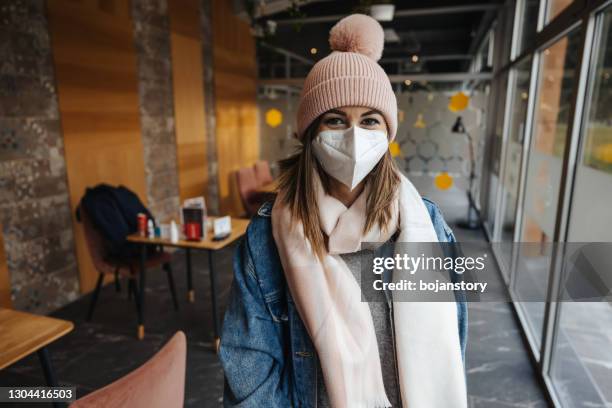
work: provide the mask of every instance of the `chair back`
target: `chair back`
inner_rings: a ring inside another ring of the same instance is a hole
[[[186,339],[183,332],[179,331],[167,342],[165,346],[143,365],[127,375],[104,387],[87,395],[71,404],[70,408],[100,408],[104,407],[125,408],[176,408],[183,407],[184,403],[185,376],[186,364]]]
[[[238,189],[241,197],[242,202],[246,210],[249,215],[253,215],[257,209],[252,203],[251,199],[255,192],[259,184],[258,184],[255,173],[253,167],[246,167],[238,170],[236,174],[237,178]]]
[[[273,180],[270,169],[269,162],[267,161],[257,161],[254,166],[255,175],[258,182],[260,186],[266,184],[271,183]]]
[[[95,228],[83,206],[79,205],[77,208],[78,218],[79,218],[84,230],[85,239],[92,262],[99,273],[114,273],[116,266],[109,264],[107,257],[107,245],[105,242],[104,238],[99,231]]]

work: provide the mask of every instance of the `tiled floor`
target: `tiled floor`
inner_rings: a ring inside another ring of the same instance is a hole
[[[116,293],[113,285],[107,285],[103,290],[92,323],[83,322],[90,296],[80,299],[53,314],[76,322],[76,330],[50,347],[58,377],[62,383],[76,385],[78,395],[83,395],[108,383],[130,371],[144,362],[178,329],[185,331],[188,339],[188,352],[186,398],[186,407],[218,407],[222,405],[223,374],[215,354],[211,351],[212,325],[209,295],[209,280],[206,255],[202,253],[193,255],[196,302],[192,304],[187,303],[185,294],[184,255],[176,251],[173,263],[175,278],[181,302],[178,313],[173,310],[165,278],[161,271],[151,271],[148,276],[146,321],[147,333],[143,342],[135,338],[136,317],[133,302],[128,301],[124,287],[122,293]],[[472,303],[469,308],[469,338],[467,356],[468,389],[471,408],[547,407],[546,402],[519,335],[518,328],[508,304]],[[44,383],[37,358],[30,357],[0,372],[0,385],[40,385]],[[221,305],[225,305],[231,280],[231,247],[215,256],[218,295]],[[482,234],[455,230],[459,239],[482,240]],[[19,408],[28,406],[20,403]]]
[[[470,302],[468,306],[468,343],[466,355],[466,367],[470,408],[527,408],[549,407],[536,374],[531,364],[510,304],[506,302]],[[484,242],[484,236],[481,231],[472,231],[453,227],[458,242]],[[465,256],[470,251],[481,247],[477,246],[464,245]],[[489,285],[502,286],[502,281],[495,282],[489,277]],[[493,260],[493,254],[488,252],[488,257]],[[472,254],[477,256],[482,254]]]
[[[552,368],[553,377],[559,386],[559,392],[564,400],[571,402],[575,406],[587,406],[595,408],[601,408],[612,407],[612,354],[610,348],[612,341],[612,305],[604,302],[579,302],[575,303],[562,303],[560,313],[559,333],[555,349],[557,358]]]
[[[566,406],[577,407],[604,408],[612,407],[612,354],[609,349],[612,342],[612,305],[602,301],[578,302],[565,301],[560,303],[557,327],[555,334],[550,373],[551,379],[559,398]],[[531,263],[523,262],[517,278],[517,292],[529,299],[544,298],[548,274],[542,272],[542,265],[548,265],[549,256],[531,257]],[[545,306],[544,302],[524,302],[521,306],[532,330],[535,334],[541,332],[543,326]]]

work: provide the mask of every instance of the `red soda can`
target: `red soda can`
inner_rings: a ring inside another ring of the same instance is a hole
[[[146,237],[147,235],[147,218],[146,214],[142,213],[138,213],[137,215],[138,223],[138,231],[140,236],[142,237]]]
[[[199,241],[201,238],[201,227],[199,223],[195,222],[189,222],[185,224],[185,233],[187,240],[195,241]]]

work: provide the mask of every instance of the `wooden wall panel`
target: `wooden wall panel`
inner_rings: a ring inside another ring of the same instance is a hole
[[[3,229],[1,224],[0,227],[0,307],[10,308],[12,307],[11,294],[11,287],[6,254],[4,245],[3,234]]]
[[[97,274],[93,267],[85,242],[81,225],[74,218],[74,211],[87,187],[103,182],[116,185],[121,183],[136,192],[146,202],[146,191],[138,96],[136,56],[133,47],[132,23],[122,1],[88,1],[48,0],[48,10],[51,39],[55,65],[56,79],[65,147],[65,153],[78,261],[81,291],[85,293],[94,287]]]
[[[236,170],[243,166],[252,165],[259,158],[259,144],[256,97],[257,87],[256,83],[257,77],[255,42],[250,33],[248,24],[234,15],[231,6],[231,2],[220,0],[213,0],[212,14],[213,27],[215,85],[216,129],[220,203],[221,212],[239,216],[244,210],[236,187],[234,174]]]
[[[175,126],[178,162],[179,189],[181,201],[189,197],[205,195],[207,182],[206,139],[204,108],[202,52],[199,0],[170,0],[169,9],[171,37],[173,85],[174,98]]]

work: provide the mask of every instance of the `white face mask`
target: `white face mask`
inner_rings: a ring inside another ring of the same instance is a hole
[[[344,184],[352,190],[365,178],[381,159],[388,149],[388,141],[386,132],[378,130],[369,130],[354,126],[345,130],[328,130],[320,132],[313,142],[313,151],[323,168],[328,174]]]

